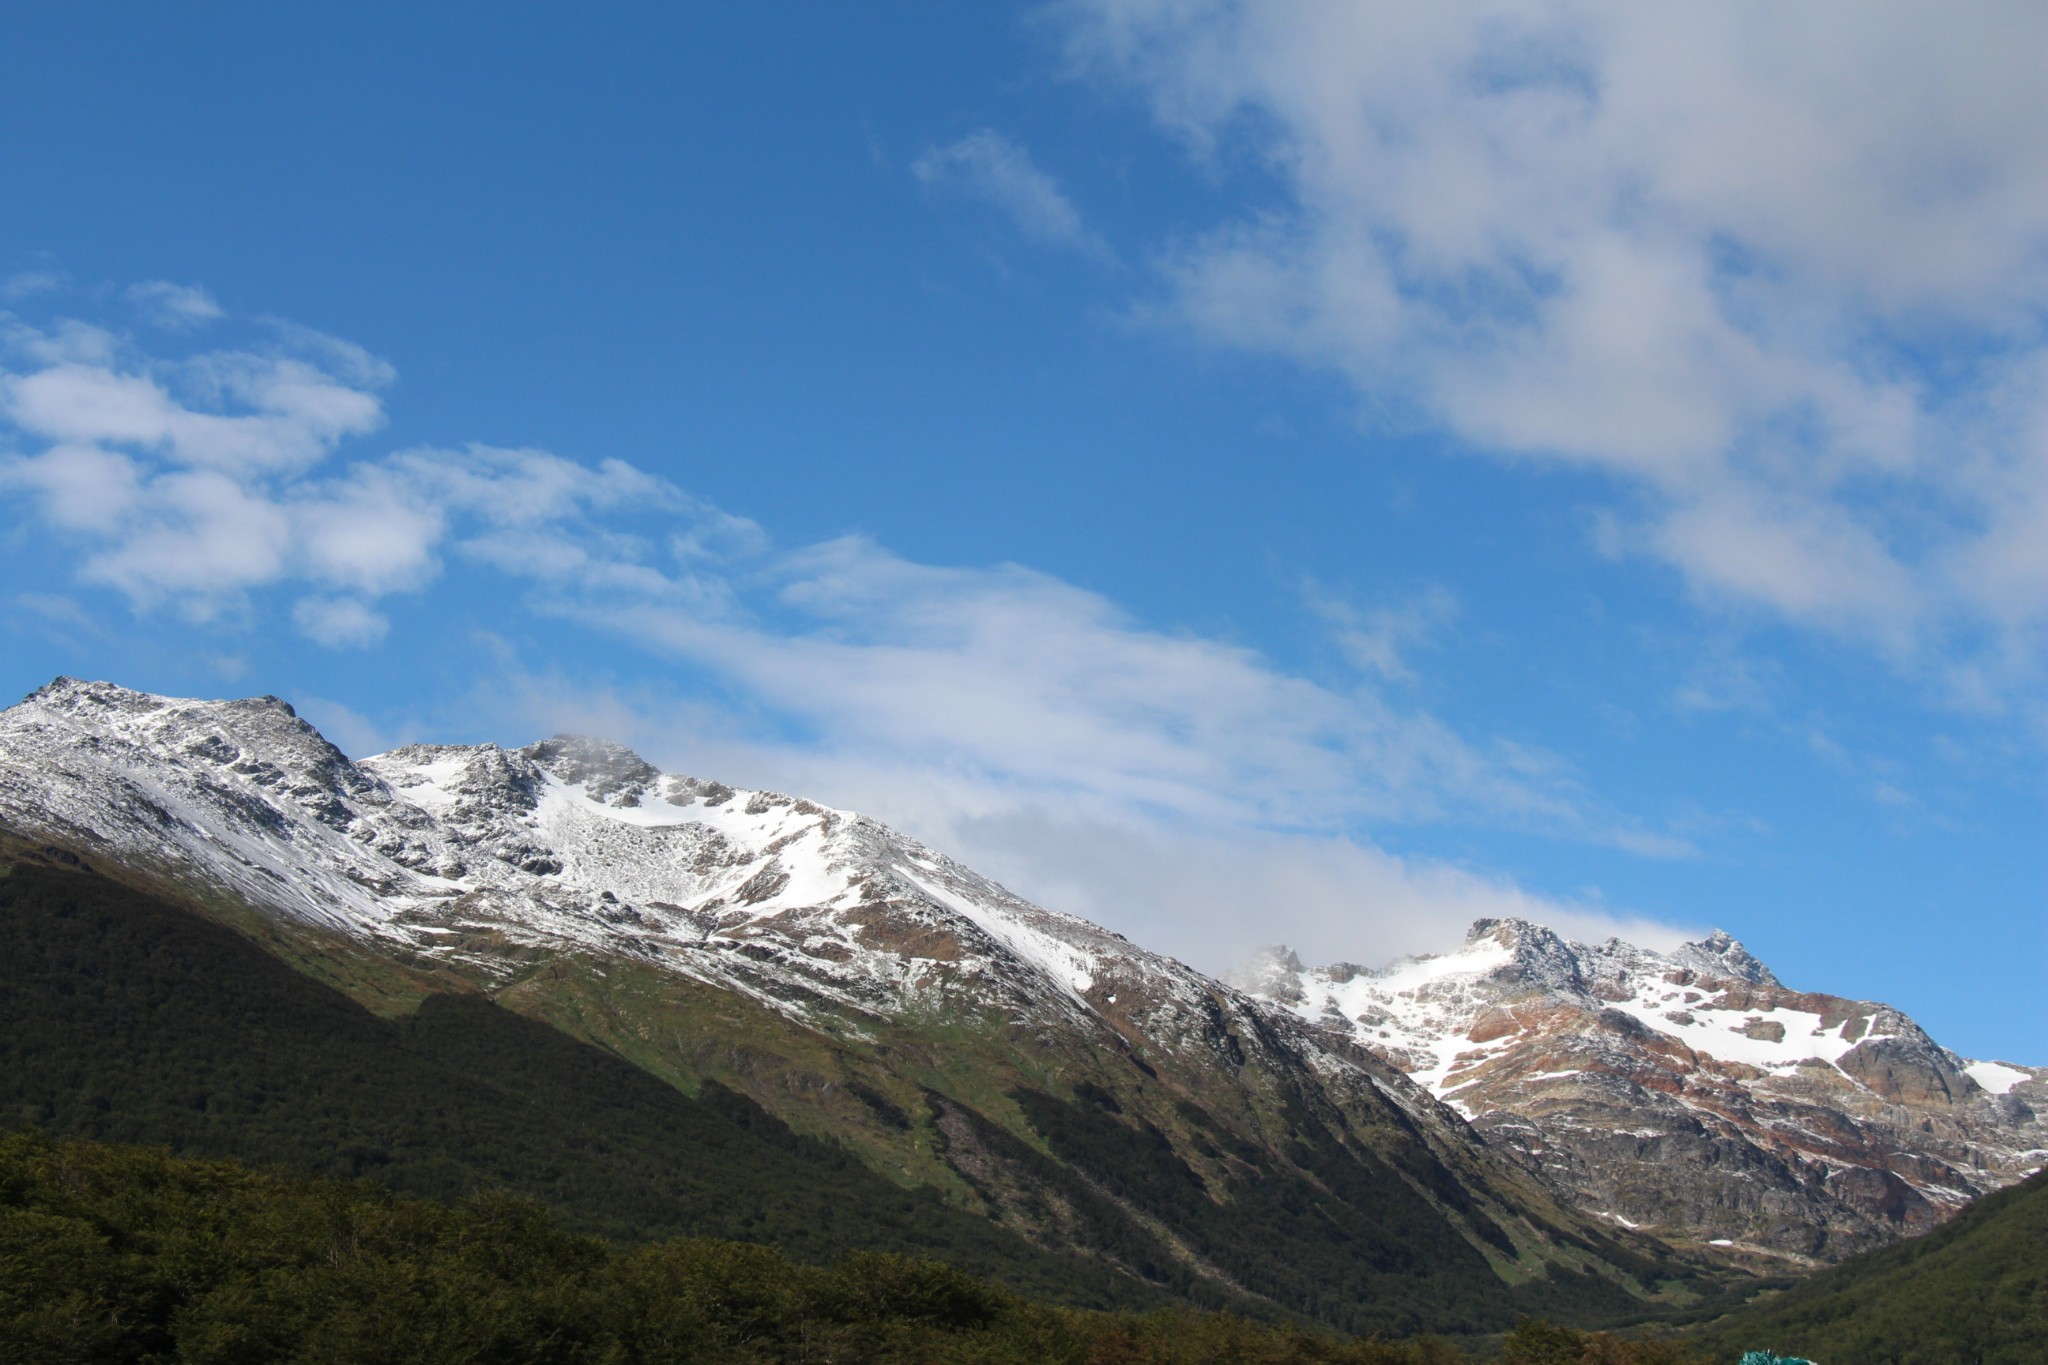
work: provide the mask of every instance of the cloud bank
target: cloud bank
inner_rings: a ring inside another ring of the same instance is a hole
[[[1702,601],[1748,608],[1859,643],[1964,700],[1994,708],[2038,691],[2048,644],[2048,110],[2048,10],[2037,5],[1508,3],[1359,5],[1288,0],[1069,0],[1051,9],[1076,74],[1134,93],[1209,176],[1256,191],[1161,257],[1157,320],[1226,345],[1281,354],[1344,375],[1373,410],[1442,427],[1479,452],[1603,472],[1620,490],[1604,546],[1670,564]]]

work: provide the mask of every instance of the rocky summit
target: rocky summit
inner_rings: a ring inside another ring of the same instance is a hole
[[[1469,1119],[1491,1143],[1567,1190],[1583,1209],[1666,1238],[1802,1259],[1832,1260],[1934,1226],[1978,1195],[2014,1183],[2048,1162],[2048,1069],[1962,1058],[1937,1043],[1898,1009],[1788,987],[1726,932],[1659,953],[1613,939],[1589,946],[1522,920],[1479,920],[1458,950],[1400,961],[1376,971],[1345,963],[1309,970],[1284,946],[1264,949],[1224,979],[1386,1059]]]

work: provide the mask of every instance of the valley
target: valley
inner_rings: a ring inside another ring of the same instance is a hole
[[[17,1052],[1,1104],[45,1130],[361,1177],[440,1199],[491,1187],[529,1192],[583,1230],[628,1239],[684,1233],[766,1240],[820,1261],[861,1249],[937,1256],[1045,1298],[1095,1308],[1186,1302],[1357,1332],[1499,1334],[1527,1313],[1591,1328],[1712,1315],[1806,1267],[1919,1233],[2041,1164],[2040,1070],[1955,1058],[1895,1010],[1791,991],[1725,935],[1663,955],[1616,942],[1588,948],[1521,921],[1481,922],[1461,950],[1381,968],[1309,968],[1277,948],[1218,981],[1083,920],[1039,907],[879,822],[796,798],[658,771],[618,745],[564,736],[516,749],[419,745],[352,761],[275,698],[190,702],[63,678],[0,715],[0,810],[15,977],[6,995]]]

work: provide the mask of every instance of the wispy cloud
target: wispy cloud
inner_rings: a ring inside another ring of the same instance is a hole
[[[1459,6],[1343,6],[1260,0],[1164,5],[1147,0],[1077,0],[1059,7],[1076,67],[1148,97],[1158,121],[1210,167],[1276,177],[1284,193],[1165,252],[1159,318],[1227,344],[1281,353],[1343,374],[1376,405],[1412,410],[1485,451],[1605,471],[1632,494],[1616,504],[1626,550],[1677,565],[1702,601],[1746,606],[1871,645],[1896,664],[1993,705],[2038,688],[2048,651],[2048,143],[2039,93],[2048,76],[2048,11],[2038,6],[1491,4]]]
[[[307,597],[295,604],[292,614],[295,624],[310,638],[331,648],[362,648],[381,643],[388,633],[389,621],[382,615],[360,599]]]
[[[1105,241],[1085,223],[1083,216],[1053,178],[1038,166],[1025,148],[991,129],[981,129],[947,145],[927,149],[912,165],[913,174],[926,185],[952,187],[997,209],[1023,236],[1042,244],[1072,250],[1105,261],[1115,256]]]
[[[1411,681],[1416,675],[1408,660],[1414,651],[1427,645],[1457,618],[1459,607],[1456,596],[1441,586],[1433,586],[1405,600],[1365,607],[1339,596],[1313,583],[1305,590],[1311,607],[1329,623],[1338,647],[1349,662],[1361,671],[1388,681]]]
[[[145,320],[157,326],[175,329],[195,328],[224,317],[224,312],[209,292],[198,286],[159,280],[135,284],[125,291],[127,298]]]
[[[1313,960],[1379,962],[1454,945],[1474,918],[1519,916],[1592,940],[1618,934],[1638,943],[1671,946],[1697,931],[1613,908],[1594,898],[1534,894],[1507,878],[1444,860],[1392,854],[1365,834],[1269,827],[1253,801],[1208,803],[1195,819],[1125,799],[1122,779],[1099,789],[1100,765],[1049,780],[1029,762],[951,761],[931,748],[903,755],[851,725],[830,724],[796,742],[765,736],[721,706],[683,704],[656,692],[594,688],[545,664],[533,666],[505,657],[466,710],[498,717],[517,733],[567,729],[623,737],[664,767],[805,795],[876,816],[925,840],[1042,904],[1080,914],[1209,971],[1223,970],[1258,944],[1286,940]]]
[[[66,287],[66,279],[61,272],[46,268],[21,271],[0,280],[0,300],[12,301],[29,299],[59,292]]]
[[[1146,629],[1098,595],[1021,567],[951,568],[914,564],[863,540],[846,539],[771,556],[754,566],[745,587],[781,608],[772,628],[744,597],[733,611],[713,615],[654,596],[576,605],[578,615],[726,677],[809,732],[935,768],[989,774],[1057,799],[1196,821],[1249,821],[1270,827],[1331,830],[1361,818],[1416,819],[1478,812],[1555,829],[1587,818],[1570,786],[1528,769],[1519,751],[1488,752],[1425,713],[1397,710],[1368,688],[1342,693],[1280,671],[1240,646]]]
[[[362,757],[384,752],[396,745],[391,732],[345,704],[318,695],[297,694],[292,698],[296,708],[330,740],[351,756]]]

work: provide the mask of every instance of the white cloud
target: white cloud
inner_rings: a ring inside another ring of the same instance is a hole
[[[800,790],[858,792],[865,807],[1039,902],[1075,912],[1208,971],[1223,970],[1260,943],[1285,941],[1312,960],[1382,962],[1455,944],[1477,917],[1523,917],[1579,937],[1619,935],[1640,943],[1676,944],[1686,931],[1639,915],[1614,912],[1597,902],[1533,894],[1510,881],[1437,859],[1398,856],[1357,835],[1272,830],[1247,821],[1188,825],[1127,809],[1088,809],[1027,792],[957,778],[934,793],[929,773],[849,767],[837,772],[809,757],[734,753],[730,760],[741,769],[777,771]]]
[[[17,609],[31,613],[48,623],[77,631],[90,638],[104,639],[108,637],[104,624],[74,598],[60,594],[27,592],[13,594],[7,601]]]
[[[180,329],[197,327],[224,317],[224,312],[208,291],[196,285],[185,285],[160,280],[139,283],[128,288],[126,296],[146,321],[160,327]]]
[[[1432,586],[1408,600],[1365,608],[1310,585],[1308,595],[1311,606],[1329,623],[1340,651],[1355,668],[1388,681],[1405,682],[1416,678],[1407,657],[1456,619],[1459,609],[1455,595],[1440,586]]]
[[[1651,535],[1655,547],[1676,561],[1694,567],[1704,587],[1757,599],[1796,619],[1850,617],[1862,619],[1873,636],[1903,651],[1925,609],[1925,597],[1913,575],[1888,552],[1875,533],[1841,507],[1810,500],[1786,500],[1774,506],[1750,489],[1734,486],[1696,499],[1669,514]]]
[[[54,445],[34,456],[0,465],[0,489],[12,486],[35,491],[41,497],[45,518],[67,531],[110,532],[123,521],[137,500],[139,476],[136,466],[127,456],[89,444],[64,443]]]
[[[436,566],[432,552],[443,536],[448,512],[387,465],[356,465],[344,475],[285,503],[284,509],[293,524],[295,547],[306,577],[318,582],[375,596],[417,587],[433,576]]]
[[[2048,308],[2048,10],[2036,5],[1508,3],[1364,6],[1275,0],[1073,0],[1058,7],[1076,70],[1134,88],[1212,173],[1246,165],[1282,190],[1165,253],[1160,318],[1230,345],[1274,351],[1342,373],[1376,404],[1409,408],[1486,451],[1603,470],[1638,496],[1623,504],[1639,530],[1624,543],[1678,566],[1704,597],[1756,603],[1811,626],[1874,642],[1902,665],[1940,670],[1989,628],[2001,638],[1987,662],[2009,689],[2039,681],[2048,621],[2048,581],[2037,548],[2048,499],[2048,425],[2040,418]]]
[[[5,319],[6,368],[0,368],[0,431],[10,431],[23,453],[0,457],[0,490],[29,496],[47,524],[79,546],[79,578],[118,589],[140,608],[167,606],[201,621],[237,609],[251,592],[293,583],[312,591],[293,616],[308,636],[333,647],[362,647],[381,641],[386,627],[370,603],[390,593],[417,590],[438,575],[442,551],[451,547],[527,577],[648,588],[676,586],[630,562],[656,552],[593,520],[614,510],[669,511],[674,533],[711,547],[732,547],[754,532],[749,523],[704,507],[652,476],[612,460],[591,468],[539,451],[470,447],[460,451],[416,449],[324,470],[343,441],[375,431],[384,420],[378,392],[394,378],[387,365],[350,344],[286,324],[271,324],[277,343],[267,350],[217,349],[170,360],[141,352],[113,333],[74,321],[36,328]]]
[[[389,464],[418,491],[445,506],[471,513],[490,525],[514,528],[534,527],[562,520],[566,508],[605,511],[627,506],[663,509],[692,508],[700,506],[664,481],[617,460],[606,460],[593,468],[542,451],[472,445],[459,452],[429,449],[401,452]]]
[[[1087,226],[1079,211],[1051,176],[1037,166],[1024,147],[990,129],[981,129],[945,146],[927,149],[912,165],[913,174],[926,185],[949,185],[998,209],[1026,238],[1105,259],[1113,255],[1105,242]]]
[[[342,382],[296,357],[227,353],[201,357],[182,365],[129,371],[104,362],[56,364],[0,380],[0,410],[24,434],[61,441],[102,443],[164,454],[180,464],[233,472],[296,471],[318,462],[344,438],[364,434],[382,425],[381,405],[374,394]],[[174,394],[166,381],[179,383],[188,393]]]
[[[274,583],[286,575],[293,548],[290,519],[285,510],[263,493],[214,470],[180,470],[158,474],[136,498],[137,509],[108,546],[87,556],[80,577],[119,589],[139,604],[173,603],[197,619],[211,618],[240,591]]]
[[[1207,971],[1222,971],[1262,942],[1287,941],[1312,960],[1381,963],[1400,955],[1451,947],[1476,917],[1521,916],[1591,940],[1617,934],[1639,943],[1669,947],[1695,932],[1588,900],[1532,894],[1508,880],[1438,859],[1396,856],[1357,834],[1270,828],[1252,801],[1178,810],[1127,797],[1123,781],[1099,782],[1100,768],[1053,776],[999,754],[899,753],[855,723],[806,711],[801,719],[820,731],[801,744],[761,736],[725,707],[678,704],[671,696],[593,691],[553,673],[534,674],[508,656],[470,708],[517,732],[571,731],[621,737],[664,767],[742,785],[786,791],[865,812],[915,836],[1042,904],[1082,915]],[[1015,755],[1028,755],[1029,734],[1016,738]],[[919,693],[903,700],[906,711],[929,698]],[[1009,718],[992,714],[992,731]]]
[[[334,649],[365,648],[380,643],[388,633],[389,621],[360,600],[349,598],[305,598],[293,607],[293,619],[304,634],[321,644]]]
[[[110,364],[120,349],[120,340],[113,332],[75,319],[59,318],[41,328],[33,327],[8,314],[0,314],[0,353],[46,367],[70,364]]]
[[[1685,677],[1671,695],[1670,704],[1682,713],[1732,712],[1736,711],[1761,712],[1769,710],[1773,686],[1777,680],[1774,671],[1746,657],[1723,641],[1709,641],[1702,649],[1696,641],[1693,646],[1697,652]]]
[[[744,610],[713,613],[651,595],[577,601],[576,614],[730,679],[752,697],[821,736],[858,736],[862,747],[946,769],[992,774],[1059,799],[1112,809],[1149,809],[1178,818],[1328,830],[1360,818],[1424,818],[1478,810],[1547,827],[1585,823],[1578,796],[1519,752],[1478,748],[1426,714],[1397,711],[1369,689],[1341,693],[1274,669],[1248,650],[1212,640],[1146,630],[1098,595],[1021,567],[944,568],[911,563],[860,539],[845,539],[786,553],[755,569],[750,589],[772,591],[784,618],[772,629]]]

